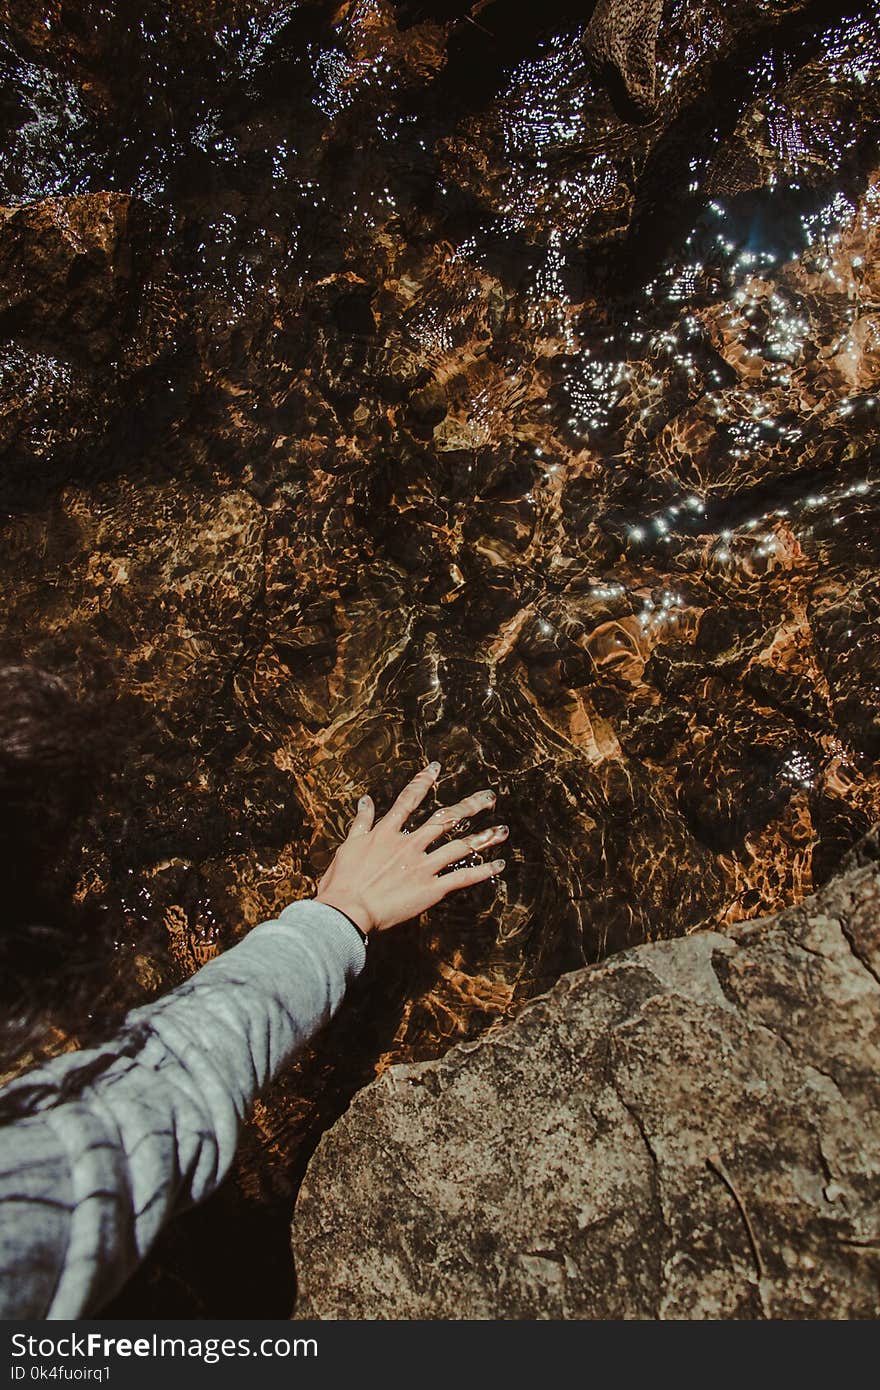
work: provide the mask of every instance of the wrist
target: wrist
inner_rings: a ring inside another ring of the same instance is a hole
[[[336,893],[331,890],[326,890],[315,894],[315,900],[335,908],[348,918],[359,931],[366,937],[374,929],[375,923],[366,908],[355,899],[343,894]]]

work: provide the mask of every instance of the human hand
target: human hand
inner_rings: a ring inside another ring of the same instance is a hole
[[[418,829],[407,833],[403,828],[408,818],[420,805],[439,774],[440,765],[432,762],[403,789],[386,815],[374,824],[375,807],[370,795],[362,796],[347,836],[318,884],[316,900],[336,907],[353,919],[365,933],[386,929],[420,914],[449,894],[502,872],[505,861],[500,859],[440,875],[440,871],[471,853],[506,839],[509,827],[502,825],[457,838],[428,853],[430,845],[455,823],[495,804],[495,793],[486,788],[449,807],[438,808]]]

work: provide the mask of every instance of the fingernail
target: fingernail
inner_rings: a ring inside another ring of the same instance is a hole
[[[360,797],[358,802],[359,806],[366,806],[370,804],[371,799],[369,795],[365,794]]]
[[[506,861],[503,858],[494,860],[492,864],[492,868],[497,871],[500,871],[504,869]]]
[[[432,761],[428,766],[428,771],[435,775],[440,772],[440,763],[437,761]]]
[[[509,832],[509,827],[506,825],[499,825],[494,828],[493,833],[499,835],[506,836]]]
[[[484,799],[489,803],[494,803],[496,798],[496,794],[492,791],[487,791],[484,795]]]

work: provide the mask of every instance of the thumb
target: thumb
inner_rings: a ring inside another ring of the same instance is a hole
[[[359,799],[357,812],[349,829],[347,839],[351,839],[367,833],[372,828],[375,811],[374,804],[370,795],[366,794]]]

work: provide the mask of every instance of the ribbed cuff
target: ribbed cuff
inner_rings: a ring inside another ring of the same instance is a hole
[[[341,909],[332,904],[328,904],[334,907],[334,910],[340,913],[351,924],[366,948],[368,944],[368,938],[367,933],[362,930],[357,922]]]
[[[318,902],[313,899],[303,899],[290,904],[279,913],[277,920],[290,925],[298,924],[304,920],[326,930],[325,935],[329,940],[347,978],[359,975],[363,970],[366,959],[365,940],[355,925],[344,913],[328,904]]]

